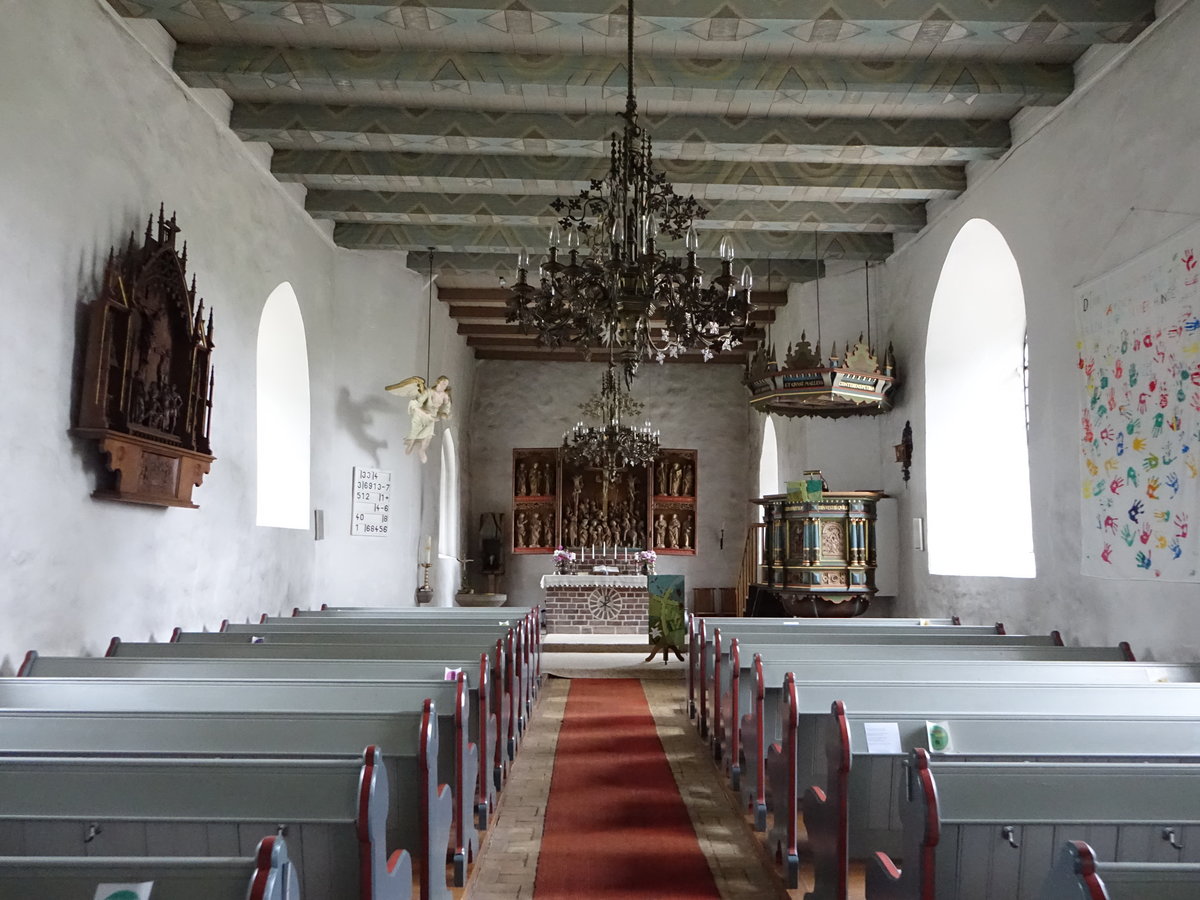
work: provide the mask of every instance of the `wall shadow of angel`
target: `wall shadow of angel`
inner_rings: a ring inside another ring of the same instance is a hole
[[[437,421],[450,419],[452,405],[452,397],[448,376],[440,375],[430,387],[422,376],[412,376],[398,383],[387,387],[386,391],[409,399],[407,410],[410,417],[410,431],[404,443],[406,455],[416,452],[422,464],[427,461],[427,449],[434,435]]]
[[[375,422],[375,414],[389,411],[390,407],[386,400],[374,396],[357,402],[353,399],[347,387],[341,387],[339,392],[336,404],[336,416],[346,431],[360,448],[372,456],[374,466],[381,466],[380,451],[388,447],[388,441],[372,434],[371,429]]]

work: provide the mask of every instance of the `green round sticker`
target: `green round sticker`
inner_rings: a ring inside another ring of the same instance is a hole
[[[943,751],[948,747],[949,741],[949,734],[946,728],[941,725],[931,725],[928,731],[930,745],[930,749],[934,751]]]

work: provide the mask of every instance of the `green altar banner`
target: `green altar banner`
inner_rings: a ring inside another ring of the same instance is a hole
[[[649,638],[656,650],[673,649],[677,651],[684,646],[685,636],[684,611],[684,575],[659,575],[648,575],[649,612]]]

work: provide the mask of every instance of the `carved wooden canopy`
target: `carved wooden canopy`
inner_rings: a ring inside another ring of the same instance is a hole
[[[194,276],[189,288],[186,277],[187,250],[176,252],[178,229],[174,215],[166,220],[160,207],[155,235],[151,216],[140,248],[133,235],[122,253],[110,252],[100,297],[91,305],[83,377],[83,391],[75,434],[99,440],[111,474],[103,478],[93,496],[155,505],[193,507],[191,491],[209,470],[212,460],[209,431],[213,388],[211,364],[213,327],[211,311],[205,320],[203,300],[197,301]]]

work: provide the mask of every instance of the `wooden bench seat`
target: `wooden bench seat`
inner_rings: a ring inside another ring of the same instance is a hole
[[[378,746],[384,755],[394,814],[388,821],[387,846],[409,849],[423,900],[451,900],[445,870],[447,848],[451,846],[454,800],[449,785],[438,785],[439,716],[431,699],[417,712],[319,712],[269,709],[198,711],[159,709],[85,711],[73,710],[0,709],[0,755],[25,756],[52,753],[71,755],[226,756],[331,758],[359,757],[362,746]]]
[[[722,757],[736,790],[740,790],[746,809],[753,813],[757,830],[765,829],[767,812],[765,774],[766,751],[771,742],[779,740],[784,677],[790,672],[798,687],[819,682],[967,682],[1097,684],[1188,682],[1200,681],[1200,663],[1183,664],[1080,660],[1024,660],[983,658],[926,660],[829,660],[820,662],[766,659],[756,652],[748,666],[741,658],[740,642],[735,638],[730,649],[732,684],[721,704],[721,721],[729,723],[728,730],[715,726],[725,738]]]
[[[1065,841],[1058,859],[1036,900],[1194,900],[1200,896],[1200,862],[1116,862],[1098,860],[1090,845],[1083,841]]]
[[[83,757],[0,757],[0,856],[236,856],[254,855],[258,836],[283,828],[291,847],[291,862],[305,896],[339,900],[402,900],[412,895],[412,864],[408,851],[386,852],[389,787],[380,749],[370,746],[360,759]]]
[[[1174,688],[1195,689],[1197,685],[1144,685],[1159,698],[1129,693],[1127,686],[1020,685],[1009,700],[1002,699],[1004,686],[982,685],[983,690],[966,709],[952,710],[933,697],[925,709],[882,709],[856,712],[841,701],[833,701],[830,712],[810,719],[784,751],[773,745],[768,771],[773,790],[801,792],[803,816],[818,886],[814,897],[840,899],[850,858],[863,858],[874,849],[894,854],[902,850],[900,800],[905,781],[903,763],[912,748],[928,748],[927,727],[930,721],[946,724],[955,760],[1111,760],[1124,757],[1172,762],[1200,760],[1200,714],[1190,712]],[[777,842],[797,839],[797,817],[781,802],[772,802],[775,819],[771,837]],[[881,746],[871,739],[870,729],[890,729],[899,747]],[[797,762],[794,776],[780,761],[793,752]],[[821,770],[807,790],[802,779]],[[957,685],[960,703],[971,685]]]
[[[877,854],[867,871],[867,900],[1037,900],[1065,834],[1072,833],[1094,844],[1104,856],[1121,860],[1180,862],[1180,852],[1169,842],[1188,829],[1200,828],[1200,764],[1161,764],[1106,762],[985,762],[931,761],[925,749],[916,749],[909,760],[906,797],[902,809],[904,868],[897,867],[887,854]]]
[[[440,727],[445,739],[440,744],[437,766],[452,787],[454,799],[453,848],[457,884],[465,883],[465,865],[478,854],[479,839],[475,815],[480,812],[486,821],[487,808],[476,803],[481,783],[478,745],[468,739],[471,731],[466,673],[460,673],[455,681],[417,681],[372,683],[341,681],[207,679],[194,681],[178,679],[14,678],[0,679],[0,709],[90,710],[155,710],[195,712],[263,710],[312,713],[329,712],[403,716],[416,728],[426,700],[432,700],[441,718]]]
[[[779,634],[785,628],[796,628],[797,632],[834,633],[841,631],[873,631],[894,628],[908,628],[935,625],[959,625],[957,619],[936,619],[930,620],[910,618],[884,619],[781,619],[759,620],[731,617],[713,617],[690,615],[686,619],[687,640],[689,648],[688,683],[688,698],[689,716],[695,717],[697,713],[696,688],[706,680],[706,673],[711,670],[711,638],[717,628],[726,628],[731,638],[741,634],[768,635]],[[700,649],[706,649],[709,658],[705,660]]]
[[[504,675],[497,682],[502,685],[501,696],[507,707],[506,751],[509,761],[513,759],[524,725],[523,680],[526,676],[516,657],[510,635],[497,645],[478,650],[462,647],[451,641],[442,642],[361,644],[353,642],[286,642],[252,643],[244,641],[192,643],[129,642],[113,637],[105,656],[122,658],[199,659],[381,660],[402,661],[428,661],[448,666],[469,668],[480,651],[489,653],[494,677],[499,666]]]
[[[370,685],[417,681],[445,682],[448,672],[467,668],[426,661],[295,660],[283,659],[254,660],[94,657],[47,657],[30,650],[17,673],[21,677],[183,679],[187,680],[346,681]],[[486,652],[468,673],[466,685],[469,702],[468,740],[478,746],[482,777],[476,802],[481,828],[487,828],[487,816],[495,807],[497,793],[502,787],[508,760],[504,749],[510,703],[493,689],[493,671]]]
[[[725,723],[709,721],[709,715],[718,715],[727,699],[733,673],[729,660],[729,650],[734,640],[744,647],[763,649],[784,647],[783,651],[772,651],[794,659],[804,659],[805,648],[830,644],[869,643],[879,646],[918,644],[922,645],[971,646],[1062,646],[1062,638],[1056,631],[1047,636],[1004,635],[1000,626],[961,626],[893,627],[879,630],[833,631],[802,631],[784,630],[774,634],[727,634],[719,627],[709,636],[701,622],[698,641],[704,645],[700,655],[699,676],[702,690],[699,725],[702,736],[707,736],[716,754],[725,736]]]
[[[970,630],[972,626],[946,626],[925,628],[894,628],[885,630],[848,632],[791,632],[759,636],[737,635],[744,652],[749,649],[771,655],[784,654],[789,658],[805,659],[811,650],[833,647],[845,647],[842,656],[850,656],[858,646],[995,648],[1016,647],[1063,647],[1063,640],[1058,632],[1042,635],[1011,635]],[[696,688],[699,696],[699,727],[702,737],[712,740],[712,723],[709,719],[710,711],[718,709],[721,695],[729,686],[728,652],[730,639],[719,628],[709,637],[702,621],[697,642],[702,648],[696,654],[699,663]]]
[[[465,608],[446,609],[421,607],[404,609],[376,609],[345,616],[329,610],[307,611],[293,610],[293,617],[272,617],[264,614],[261,620],[262,624],[303,623],[332,623],[355,624],[368,620],[373,623],[392,625],[411,623],[456,626],[463,624],[508,624],[516,629],[526,668],[531,674],[526,681],[530,703],[540,687],[541,665],[541,645],[540,608],[524,608],[483,609]]]
[[[286,843],[282,838],[272,836],[263,839],[254,855],[247,857],[114,857],[76,856],[0,857],[0,897],[24,900],[67,900],[71,898],[91,899],[98,884],[154,882],[153,900],[300,900],[301,894],[288,858]]]

